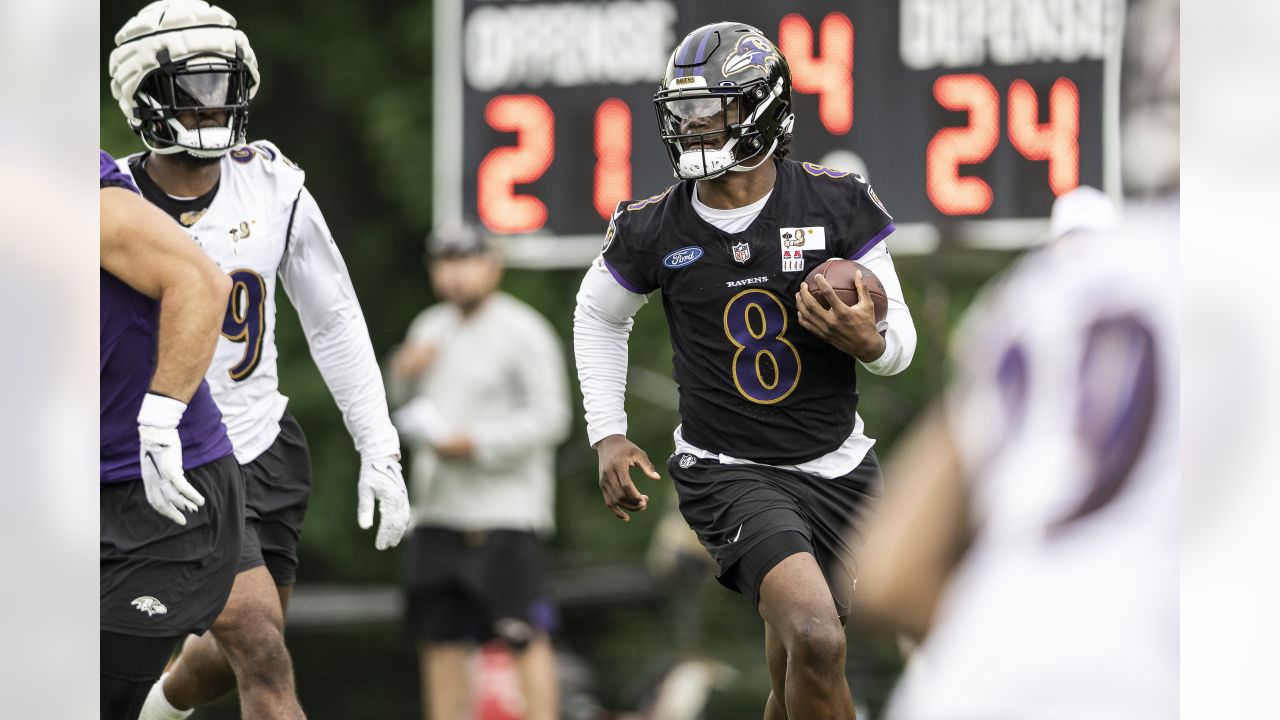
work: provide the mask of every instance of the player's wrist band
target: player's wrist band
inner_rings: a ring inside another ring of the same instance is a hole
[[[156,393],[148,392],[144,397],[138,416],[138,424],[152,427],[165,428],[176,428],[184,414],[187,404],[175,399]]]

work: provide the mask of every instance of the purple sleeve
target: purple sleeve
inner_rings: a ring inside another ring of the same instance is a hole
[[[638,287],[610,264],[608,259],[602,258],[605,267],[619,284],[628,291],[637,294],[647,294],[652,291],[644,290]]]
[[[866,254],[870,249],[890,235],[897,227],[891,222],[880,230],[851,255],[847,259],[856,261]]]
[[[112,186],[126,188],[138,194],[138,189],[132,180],[119,169],[114,158],[105,151],[100,150],[100,187]]]

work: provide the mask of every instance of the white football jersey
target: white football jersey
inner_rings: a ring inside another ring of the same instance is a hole
[[[909,663],[888,715],[898,720],[1079,718],[1128,720],[1178,717],[1179,570],[1177,256],[1178,218],[1176,202],[1153,211],[1135,210],[1120,228],[1093,236],[1068,239],[1026,261],[975,304],[956,335],[956,378],[947,401],[950,426],[966,468],[975,536],[945,590],[928,637]]]
[[[232,150],[220,160],[221,175],[215,196],[202,212],[183,213],[178,219],[204,251],[233,279],[233,292],[218,345],[206,377],[223,417],[240,464],[250,462],[274,443],[288,399],[278,390],[276,334],[276,286],[281,283],[297,311],[313,356],[344,417],[361,455],[369,459],[399,454],[398,437],[389,420],[381,374],[369,340],[367,328],[343,260],[313,197],[304,187],[305,173],[268,141],[257,141]],[[126,174],[135,155],[117,162]]]

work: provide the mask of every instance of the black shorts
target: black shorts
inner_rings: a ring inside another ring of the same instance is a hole
[[[150,507],[142,480],[103,484],[100,489],[100,630],[141,637],[170,637],[205,631],[222,610],[231,591],[241,551],[243,528],[243,481],[240,467],[231,455],[184,472],[187,479],[205,498],[204,506],[187,516],[187,525],[179,526]]]
[[[729,589],[742,593],[757,608],[760,585],[768,570],[797,550],[811,552],[821,568],[842,618],[849,614],[856,576],[849,533],[857,529],[868,511],[869,502],[881,495],[882,479],[877,458],[870,450],[860,465],[843,478],[827,479],[769,466],[746,464],[726,464],[685,454],[672,455],[667,468],[676,485],[682,515],[719,566],[716,578]]]
[[[532,532],[509,530],[479,531],[459,531],[440,527],[420,526],[414,530],[408,556],[407,581],[406,630],[415,640],[442,642],[486,642],[497,637],[518,648],[535,630],[549,632],[554,629],[556,613],[546,589],[546,559],[542,540]]]
[[[280,432],[273,444],[251,462],[242,466],[245,478],[245,540],[239,568],[242,572],[265,564],[276,585],[291,585],[295,582],[298,564],[298,549],[304,518],[311,494],[312,480],[311,462],[306,438],[296,420],[286,411],[280,421]]]

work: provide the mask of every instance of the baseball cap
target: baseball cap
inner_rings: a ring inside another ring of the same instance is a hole
[[[428,255],[432,258],[461,257],[485,253],[496,249],[495,243],[484,229],[475,224],[462,221],[448,221],[436,226],[429,235],[426,242]]]

